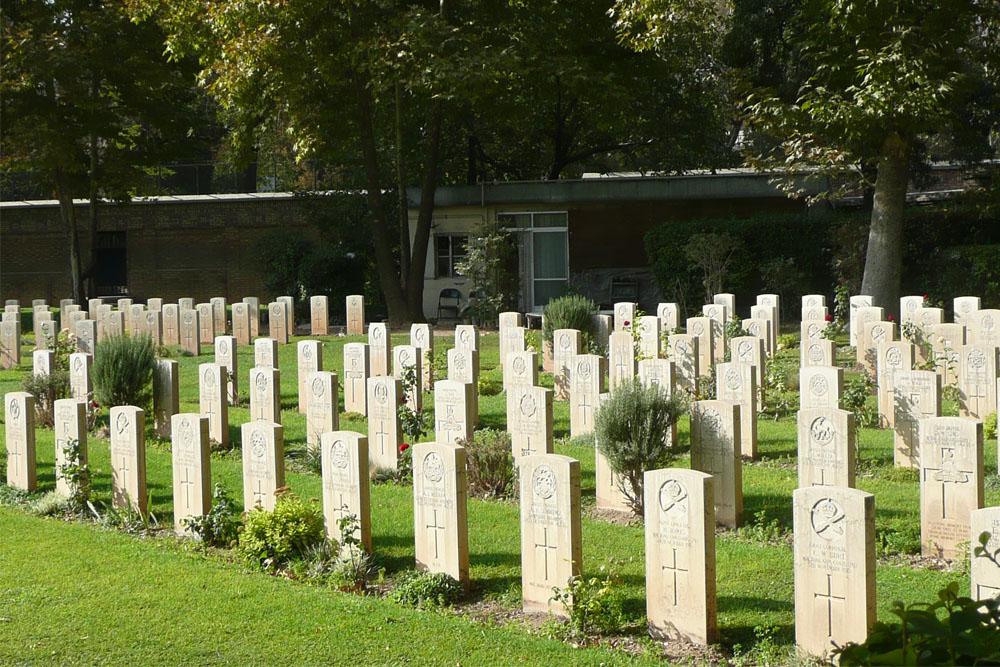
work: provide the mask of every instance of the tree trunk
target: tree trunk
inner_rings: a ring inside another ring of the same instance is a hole
[[[406,291],[410,265],[410,246],[406,189],[406,175],[403,145],[402,106],[401,87],[397,81],[394,88],[395,106],[396,153],[396,167],[398,206],[400,255],[400,269],[399,274],[402,281],[401,287]]]
[[[99,162],[98,157],[98,139],[96,129],[95,110],[99,102],[100,84],[99,80],[95,75],[91,85],[91,129],[89,137],[90,160],[88,176],[89,190],[88,194],[89,200],[88,214],[89,218],[89,241],[90,245],[88,266],[85,272],[86,282],[86,293],[89,298],[96,298],[96,277],[98,260],[97,237],[97,171]],[[92,320],[96,318],[95,314],[90,314]]]
[[[60,208],[60,213],[66,230],[69,250],[70,278],[72,290],[72,298],[76,304],[82,305],[80,244],[73,203],[72,192],[68,180],[61,169],[57,168],[55,175],[56,190]]]
[[[434,208],[442,119],[442,109],[440,100],[435,100],[432,104],[428,126],[426,154],[421,177],[421,196],[417,224],[413,238],[412,257],[407,287],[407,298],[411,320],[417,322],[426,321],[423,311],[424,274]]]
[[[897,132],[891,132],[884,140],[880,154],[872,208],[870,232],[861,292],[872,297],[875,305],[885,308],[886,312],[898,315],[902,267],[904,211],[908,178],[908,141]]]
[[[367,191],[366,195],[370,212],[369,221],[375,250],[376,266],[382,291],[388,311],[390,326],[400,326],[409,321],[409,313],[406,297],[401,287],[395,267],[385,210],[383,205],[377,151],[374,132],[371,93],[362,80],[359,73],[355,72],[353,77],[356,95],[360,139],[363,152],[363,159]]]

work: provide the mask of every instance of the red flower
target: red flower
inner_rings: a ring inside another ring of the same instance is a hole
[[[888,318],[889,321],[895,321],[895,320],[894,316],[890,315]]]
[[[833,316],[830,314],[828,314],[825,316],[825,320],[829,322],[833,320]]]
[[[625,321],[624,324],[624,326],[630,326],[631,324],[631,322],[629,321]]]
[[[94,401],[92,401],[92,407],[96,408],[100,406],[99,405],[98,402]]]
[[[926,300],[928,297],[927,293],[926,295],[925,293],[922,298],[924,299],[922,300]]]
[[[840,279],[839,282],[841,285],[845,284],[845,280],[844,279]]]
[[[398,452],[401,454],[407,450],[410,446],[409,444],[404,442],[405,443],[400,444],[398,448]]]

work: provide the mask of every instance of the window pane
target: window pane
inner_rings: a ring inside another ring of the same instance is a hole
[[[440,256],[437,261],[437,277],[447,277],[451,275],[450,268],[450,264],[449,259],[445,256]]]
[[[466,236],[452,236],[452,256],[465,256],[468,237]]]
[[[497,219],[503,225],[508,228],[525,228],[530,227],[531,222],[531,218],[530,214],[498,214]]]
[[[534,215],[534,227],[538,228],[555,227],[567,227],[567,215],[564,211],[559,213],[539,213]]]
[[[567,238],[566,233],[550,232],[533,234],[534,248],[534,278],[568,278],[568,263],[566,242]]]
[[[564,295],[568,289],[568,281],[562,280],[557,281],[536,281],[534,285],[534,307],[540,307],[546,305],[550,300]]]

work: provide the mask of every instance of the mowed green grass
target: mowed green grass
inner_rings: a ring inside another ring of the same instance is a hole
[[[112,660],[125,656],[152,661],[268,661],[287,656],[299,661],[334,661],[510,662],[568,658],[587,662],[626,658],[592,649],[568,651],[561,642],[530,635],[518,625],[501,630],[452,615],[405,610],[385,600],[363,599],[247,571],[235,564],[206,559],[174,539],[144,540],[0,508],[0,618],[0,663],[19,659],[43,661]],[[726,531],[717,539],[719,628],[724,646],[752,646],[762,628],[781,646],[794,643],[792,550],[786,541],[753,541]],[[641,635],[645,609],[643,529],[588,518],[594,500],[594,449],[568,443],[568,405],[555,403],[556,452],[581,461],[584,511],[583,546],[585,576],[597,575],[612,560],[626,594],[630,631]],[[491,599],[504,606],[519,607],[520,588],[519,517],[515,504],[470,500],[469,531],[473,599]],[[753,527],[772,524],[791,530],[791,495],[797,485],[794,404],[790,414],[777,421],[762,418],[759,423],[760,461],[744,464],[745,522]],[[861,457],[865,464],[857,486],[876,495],[877,529],[887,535],[919,536],[919,491],[915,475],[891,467],[891,432],[860,428]],[[381,484],[371,489],[375,556],[390,576],[413,567],[412,489]],[[877,568],[879,616],[885,620],[892,601],[930,600],[944,583],[957,579],[966,590],[969,582],[964,572],[943,572],[884,562]],[[305,445],[305,418],[297,413],[295,340],[279,350],[286,449],[292,459]],[[172,522],[170,447],[149,435],[147,457],[152,511],[164,525]],[[97,500],[110,502],[108,442],[91,438],[89,445]],[[243,496],[238,452],[213,457],[213,480],[223,483],[238,500]],[[181,411],[197,411],[197,365],[212,359],[174,356],[181,362]],[[52,430],[37,430],[40,489],[54,489]],[[481,425],[502,429],[506,418],[503,394],[480,398]],[[320,479],[312,473],[289,471],[286,483],[305,498],[320,498]],[[481,364],[485,374],[499,381],[497,335],[483,335]],[[342,371],[342,344],[364,338],[325,338],[324,369]],[[0,372],[2,391],[18,390],[20,376],[31,367],[27,356],[20,370]],[[230,408],[231,436],[239,442],[239,426],[249,418],[246,408]],[[688,425],[685,418],[680,425],[681,451],[675,465],[687,466]],[[239,352],[241,383],[253,363],[251,346]],[[996,444],[986,443],[987,474],[996,472]],[[437,337],[438,355],[453,343],[450,336]],[[365,424],[343,420],[340,427],[366,432]],[[1000,504],[1000,490],[986,492],[987,505]],[[781,354],[793,366],[797,349]],[[393,335],[393,344],[408,342],[406,335]],[[433,409],[433,395],[424,394],[425,406]],[[551,377],[543,374],[541,383],[551,386]]]

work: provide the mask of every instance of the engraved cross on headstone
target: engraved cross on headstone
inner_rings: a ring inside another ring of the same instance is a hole
[[[194,484],[194,481],[190,480],[190,468],[186,467],[184,469],[184,479],[180,481],[185,493],[185,509],[191,509],[191,503],[190,496],[191,488]]]
[[[924,467],[924,481],[928,481],[928,474],[933,473],[932,480],[940,483],[941,499],[941,519],[947,519],[947,490],[948,484],[964,484],[970,481],[973,471],[967,471],[959,470],[955,462],[954,454],[955,450],[953,447],[941,447],[941,461],[940,468]]]
[[[262,488],[262,480],[258,479],[257,482],[257,490],[254,491],[253,494],[255,498],[255,506],[259,505],[263,507],[263,500],[266,495]]]
[[[814,598],[820,598],[826,600],[828,616],[828,637],[832,637],[833,615],[833,603],[837,601],[845,605],[846,609],[846,597],[834,595],[832,589],[832,575],[827,574],[827,589],[826,593],[814,593]]]
[[[582,409],[582,416],[583,424],[586,425],[588,421],[589,409],[594,406],[588,403],[587,399],[587,395],[585,392],[581,398],[582,400],[578,403],[578,407]]]
[[[661,570],[671,572],[673,581],[672,583],[673,601],[673,606],[678,606],[679,602],[678,589],[678,572],[686,573],[688,570],[680,566],[677,560],[677,549],[672,547],[672,563],[669,565],[661,565]]]
[[[537,543],[534,545],[536,549],[540,548],[543,549],[544,571],[544,577],[547,582],[549,578],[549,566],[548,559],[550,550],[557,550],[558,546],[555,544],[549,544],[547,531],[549,527],[543,527],[543,539],[541,544]]]
[[[438,525],[437,516],[437,510],[433,509],[433,519],[432,523],[425,526],[426,529],[433,530],[435,551],[434,559],[439,559],[439,531],[443,530],[447,527],[443,525]]]
[[[384,428],[384,422],[380,421],[379,420],[378,427],[379,430],[375,434],[379,442],[380,452],[383,456],[386,454],[385,445],[385,440],[388,433]]]

